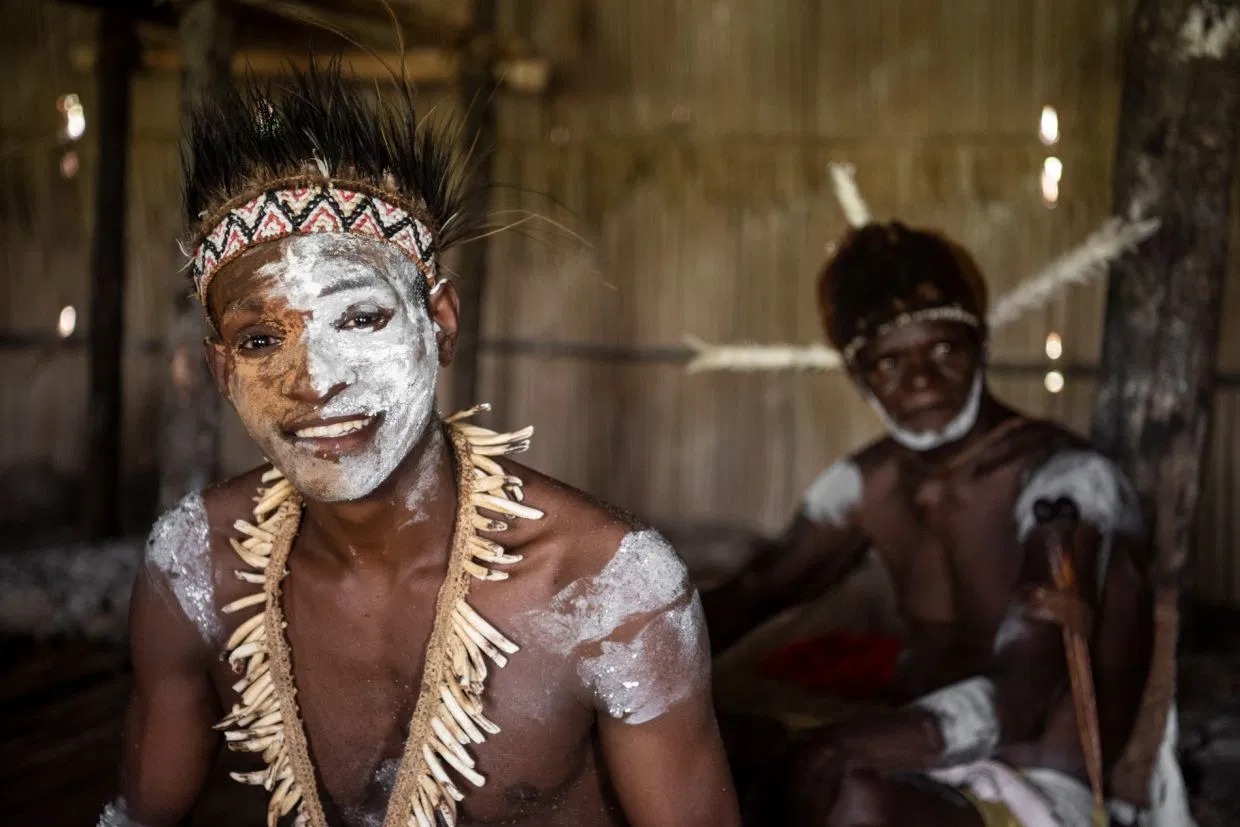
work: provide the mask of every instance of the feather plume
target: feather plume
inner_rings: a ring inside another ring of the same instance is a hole
[[[339,57],[301,69],[290,65],[288,75],[276,82],[262,82],[252,77],[210,96],[191,117],[188,138],[182,154],[188,224],[202,233],[213,214],[230,201],[259,194],[271,183],[300,177],[364,183],[399,204],[411,206],[435,234],[437,253],[478,232],[480,217],[471,218],[464,213],[471,200],[472,161],[463,154],[462,121],[450,117],[420,118],[415,102],[415,91],[405,79],[394,75],[394,84],[381,90],[370,89],[342,69]]]

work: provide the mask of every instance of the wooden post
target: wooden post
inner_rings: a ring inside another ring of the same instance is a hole
[[[166,509],[186,493],[201,489],[213,480],[217,467],[221,402],[206,367],[201,345],[208,332],[201,305],[192,296],[192,288],[184,272],[169,274],[176,281],[172,285],[172,313],[167,334],[167,344],[169,379],[163,406],[161,450],[160,506]],[[230,81],[232,29],[223,0],[189,0],[179,7],[179,33],[182,57],[181,94],[182,137],[188,137],[188,115],[214,91]]]
[[[105,11],[100,14],[98,32],[100,54],[96,121],[99,141],[94,199],[95,212],[91,253],[91,275],[88,435],[84,520],[87,537],[96,540],[118,536],[121,530],[119,501],[123,395],[123,369],[126,196],[130,109],[130,77],[137,46],[131,20],[121,12]]]
[[[1133,218],[1158,217],[1161,229],[1135,252],[1116,261],[1111,268],[1101,367],[1092,434],[1097,445],[1114,458],[1135,483],[1152,525],[1157,597],[1155,651],[1137,729],[1111,779],[1118,795],[1140,803],[1147,795],[1149,775],[1174,691],[1178,596],[1197,512],[1211,409],[1232,193],[1240,128],[1240,0],[1138,0],[1126,56],[1113,192],[1115,213]]]
[[[489,208],[496,130],[493,100],[497,87],[494,75],[494,52],[492,45],[495,22],[495,0],[475,0],[473,20],[473,47],[468,55],[460,92],[465,114],[464,140],[473,146],[476,194],[468,209],[475,215],[485,215]],[[451,387],[454,410],[462,410],[478,403],[478,361],[482,307],[485,296],[488,244],[484,239],[463,245],[458,260],[460,278],[456,286],[460,296],[460,316]]]

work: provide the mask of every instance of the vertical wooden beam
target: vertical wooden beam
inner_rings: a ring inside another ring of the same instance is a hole
[[[173,273],[172,313],[167,334],[168,382],[163,407],[161,443],[160,504],[165,509],[188,492],[199,490],[211,482],[217,470],[221,403],[202,355],[202,341],[207,332],[201,305],[191,295],[192,289],[184,273]],[[179,33],[181,52],[181,134],[187,138],[189,115],[214,92],[231,81],[232,27],[224,0],[188,0],[179,7]]]
[[[464,109],[464,140],[472,143],[476,183],[475,196],[468,208],[474,215],[485,215],[488,210],[493,171],[493,159],[496,140],[496,122],[493,101],[496,90],[494,67],[495,0],[474,0],[472,47],[468,53],[460,91],[461,104]],[[460,278],[456,286],[460,295],[459,329],[451,385],[454,410],[461,410],[478,403],[478,362],[481,319],[486,286],[488,241],[478,240],[461,247],[458,262]]]
[[[91,253],[91,277],[88,438],[84,521],[88,538],[98,540],[117,536],[121,530],[119,501],[123,395],[123,366],[127,160],[129,146],[130,80],[137,48],[132,22],[123,12],[105,11],[100,14],[98,30],[99,50],[97,111],[95,120],[99,143],[94,199],[95,212]]]
[[[1137,732],[1112,776],[1116,792],[1136,802],[1146,797],[1150,770],[1174,692],[1178,597],[1198,509],[1213,391],[1232,192],[1240,132],[1240,0],[1138,0],[1126,54],[1113,191],[1115,213],[1133,218],[1158,217],[1162,228],[1136,252],[1119,259],[1111,268],[1099,386],[1092,437],[1133,478],[1152,524],[1157,626],[1154,657]]]

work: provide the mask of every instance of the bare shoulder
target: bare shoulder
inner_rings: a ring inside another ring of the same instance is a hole
[[[264,468],[259,468],[198,492],[189,493],[156,520],[146,545],[143,570],[158,591],[171,598],[184,616],[196,627],[204,642],[213,648],[223,643],[229,625],[220,611],[220,607],[243,593],[244,587],[231,573],[236,567],[229,539],[235,533],[232,527],[235,521],[249,516]]]
[[[221,578],[222,565],[229,546],[225,529],[233,520],[226,518],[238,508],[240,498],[238,483],[231,481],[220,486],[187,494],[155,520],[147,541],[140,575],[181,615],[195,627],[203,642],[213,647],[223,641],[224,625],[218,610],[221,587],[227,588],[227,582]]]
[[[831,462],[817,475],[806,490],[802,504],[802,513],[813,523],[845,528],[853,522],[868,496],[893,484],[898,475],[893,440],[880,439],[855,452]]]
[[[973,476],[985,476],[999,468],[1011,468],[1022,474],[1027,474],[1045,461],[1048,456],[1064,450],[1090,450],[1090,443],[1084,437],[1058,423],[1040,419],[1020,419],[1012,422],[1011,429],[1000,439],[979,455],[973,463]]]
[[[1083,520],[1106,534],[1116,533],[1136,537],[1143,531],[1144,522],[1136,491],[1126,476],[1113,461],[1087,443],[1061,445],[1055,450],[1044,452],[1026,471],[1015,507],[1015,513],[1020,537],[1025,537],[1036,524],[1039,504],[1068,500],[1072,502]]]
[[[684,566],[677,554],[661,535],[627,512],[604,503],[573,487],[519,464],[506,462],[512,473],[523,481],[524,503],[544,513],[540,520],[518,520],[498,539],[503,545],[527,552],[525,560],[550,575],[552,583],[558,587],[602,574],[605,569],[630,566],[643,567],[650,578],[666,579],[672,576],[687,582]]]

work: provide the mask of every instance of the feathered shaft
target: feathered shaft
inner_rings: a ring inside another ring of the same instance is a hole
[[[837,199],[850,226],[860,228],[873,220],[869,209],[860,192],[855,179],[855,167],[850,164],[831,162],[828,167]]]
[[[696,352],[686,369],[691,373],[717,371],[786,371],[809,370],[826,371],[838,369],[844,364],[840,353],[823,345],[814,345],[801,347],[789,345],[713,345],[693,337],[687,337],[684,342]]]
[[[1105,266],[1155,233],[1160,225],[1158,218],[1132,222],[1112,217],[1079,246],[1056,260],[997,300],[988,316],[988,325],[993,330],[1011,323],[1028,313],[1047,305],[1070,286],[1087,282],[1105,272]],[[821,345],[799,346],[785,344],[769,345],[713,345],[692,337],[686,337],[686,343],[697,352],[686,368],[691,373],[714,371],[749,371],[836,370],[844,366],[840,353]]]
[[[1110,218],[1082,244],[1052,262],[1033,276],[1025,280],[997,301],[988,316],[988,322],[992,328],[1001,327],[1014,321],[1029,312],[1046,306],[1069,285],[1084,283],[1104,273],[1106,265],[1156,232],[1160,224],[1158,219],[1130,222],[1117,218]]]
[[[463,213],[471,195],[471,162],[462,149],[460,122],[449,118],[420,118],[411,85],[400,80],[381,90],[368,88],[342,70],[339,58],[301,70],[291,66],[288,76],[276,82],[261,82],[251,77],[208,98],[192,116],[182,156],[186,184],[185,198],[188,223],[202,233],[224,204],[261,193],[270,183],[299,178],[363,183],[417,214],[433,230],[438,252],[478,231],[478,224]]]

